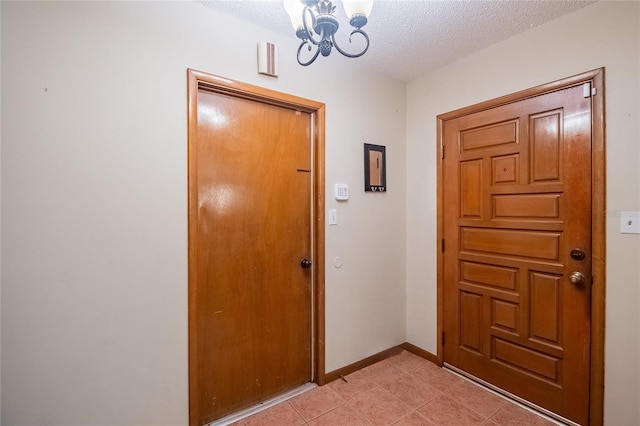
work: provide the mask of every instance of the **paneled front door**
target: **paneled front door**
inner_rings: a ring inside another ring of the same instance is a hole
[[[467,114],[443,122],[443,208],[444,362],[572,421],[585,425],[589,421],[591,294],[592,277],[591,260],[592,110],[590,82]]]

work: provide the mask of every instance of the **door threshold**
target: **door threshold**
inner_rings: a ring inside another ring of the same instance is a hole
[[[265,410],[317,387],[317,384],[310,382],[272,398],[222,418],[207,424],[206,426],[226,426],[257,413]]]
[[[453,373],[477,385],[482,387],[496,395],[506,399],[515,404],[559,426],[580,426],[579,424],[574,422],[522,398],[508,392],[498,387],[445,362],[443,368],[450,370]]]

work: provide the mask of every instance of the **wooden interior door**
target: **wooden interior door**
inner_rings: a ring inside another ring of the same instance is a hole
[[[304,259],[312,259],[311,228],[312,184],[312,114],[298,109],[224,92],[210,90],[205,86],[198,87],[190,124],[189,151],[189,194],[190,394],[191,424],[204,424],[312,381],[312,271],[309,262],[301,264]]]
[[[574,422],[586,424],[589,418],[591,267],[591,87],[579,85],[445,120],[442,129],[443,151],[443,208],[444,362]]]

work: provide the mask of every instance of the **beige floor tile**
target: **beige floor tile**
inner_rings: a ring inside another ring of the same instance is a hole
[[[462,382],[463,379],[448,371],[433,365],[425,365],[417,369],[412,372],[413,375],[426,383],[442,392],[444,392],[454,386]]]
[[[440,426],[463,426],[480,425],[486,421],[486,418],[445,396],[440,396],[416,411],[422,416],[436,425]]]
[[[347,404],[345,404],[307,423],[310,426],[371,426],[371,424],[359,413],[352,407]]]
[[[344,404],[345,400],[328,386],[322,386],[306,392],[290,400],[289,402],[302,417],[306,421],[314,419],[334,409],[343,404]]]
[[[365,368],[361,370],[367,379],[372,381],[379,385],[383,385],[387,383],[402,373],[402,370],[393,365],[395,363],[386,360]]]
[[[383,388],[400,399],[410,407],[416,409],[424,405],[442,394],[441,392],[415,377],[407,373],[403,373],[383,386]]]
[[[246,418],[241,421],[244,426],[298,426],[306,424],[304,420],[288,402],[284,402]]]
[[[406,351],[404,351],[385,360],[346,376],[347,383],[340,379],[306,392],[292,399],[234,423],[238,426],[392,426],[468,426],[472,425],[495,426],[529,425],[540,426],[553,426],[553,423],[498,396],[434,364]]]
[[[452,387],[445,392],[445,395],[457,402],[473,410],[483,416],[488,418],[495,413],[507,403],[504,399],[493,394],[487,390],[465,380],[462,380],[460,383]]]
[[[425,360],[425,359],[406,351],[404,351],[399,354],[391,358],[395,361],[395,366],[400,369],[406,372],[410,372],[414,370],[427,364],[433,364],[429,361]]]
[[[372,380],[365,374],[361,371],[357,371],[345,377],[346,381],[341,379],[335,380],[327,385],[344,399],[348,401],[378,386],[379,385]]]
[[[550,426],[555,424],[549,421],[544,418],[533,413],[512,403],[508,403],[490,417],[490,420],[501,426],[506,426],[517,425],[522,426],[526,425],[545,426]]]
[[[381,388],[376,388],[356,398],[348,403],[374,425],[390,425],[409,414],[412,410],[409,406],[393,395]]]
[[[396,423],[393,424],[393,426],[437,426],[427,420],[416,412],[413,412]]]

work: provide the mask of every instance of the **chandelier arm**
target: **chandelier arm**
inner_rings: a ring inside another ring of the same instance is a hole
[[[314,62],[315,60],[318,56],[320,52],[320,48],[316,43],[316,51],[312,58],[308,61],[306,62],[302,62],[300,58],[300,54],[303,48],[306,44],[308,46],[308,50],[311,51],[312,46],[309,42],[309,40],[304,40],[300,45],[297,52],[297,60],[299,64],[303,66],[307,66]]]
[[[349,53],[340,48],[336,41],[334,36],[332,34],[331,39],[334,47],[343,55],[350,58],[356,58],[362,56],[368,50],[369,46],[369,38],[367,34],[363,30],[359,29],[356,29],[351,32],[349,39],[349,43],[351,43],[351,37],[357,33],[363,36],[366,41],[366,45],[362,51],[358,53],[352,54]]]
[[[311,7],[305,6],[302,13],[302,21],[305,32],[307,37],[304,41],[310,41],[314,45],[318,46],[322,40],[321,36],[317,41],[314,37],[315,31],[312,29],[316,27],[317,20],[315,16]],[[308,27],[307,23],[307,19],[305,19],[307,14],[311,17],[311,28]]]

